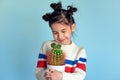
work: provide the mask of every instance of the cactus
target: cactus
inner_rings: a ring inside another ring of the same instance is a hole
[[[64,60],[63,62],[64,58],[63,51],[61,49],[61,45],[59,44],[53,43],[52,42],[51,47],[52,48],[50,54],[52,59],[49,60],[51,60],[50,63],[52,65],[63,65],[64,63],[63,64]]]
[[[62,54],[61,46],[62,45],[53,43],[51,44],[52,50],[51,50],[53,54],[59,54],[57,55]]]

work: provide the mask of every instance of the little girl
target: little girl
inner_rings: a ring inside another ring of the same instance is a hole
[[[73,6],[68,6],[67,9],[62,9],[62,5],[61,2],[57,2],[59,3],[51,3],[50,7],[53,8],[54,11],[51,13],[45,13],[47,14],[43,15],[43,19],[46,21],[48,21],[50,27],[53,34],[54,40],[45,41],[42,46],[39,53],[39,58],[37,63],[36,74],[37,80],[84,80],[86,75],[86,60],[87,62],[86,56],[86,52],[84,48],[79,47],[71,40],[72,34],[75,30],[75,22],[73,17],[73,13],[77,11],[77,8],[71,7]]]

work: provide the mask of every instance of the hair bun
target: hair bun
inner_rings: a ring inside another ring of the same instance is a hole
[[[45,21],[49,21],[51,17],[51,15],[52,14],[48,13],[42,16],[42,17]]]
[[[77,8],[70,6],[67,7],[68,11],[68,14],[72,15],[74,14],[72,13],[77,11]]]
[[[62,2],[57,2],[59,3],[51,3],[50,7],[54,9],[56,12],[56,10],[60,10],[62,8],[61,3]]]

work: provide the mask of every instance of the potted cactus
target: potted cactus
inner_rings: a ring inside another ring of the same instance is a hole
[[[47,61],[49,65],[64,65],[64,57],[65,59],[63,52],[61,48],[61,45],[60,44],[52,43],[51,44],[51,51],[48,52],[47,57]]]

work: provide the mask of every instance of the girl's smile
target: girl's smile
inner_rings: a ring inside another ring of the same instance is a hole
[[[61,43],[62,44],[66,44],[64,45],[69,44],[71,43],[71,37],[73,32],[75,28],[75,26],[73,25],[70,26],[63,23],[55,23],[51,25],[51,27],[53,35],[55,41]]]

